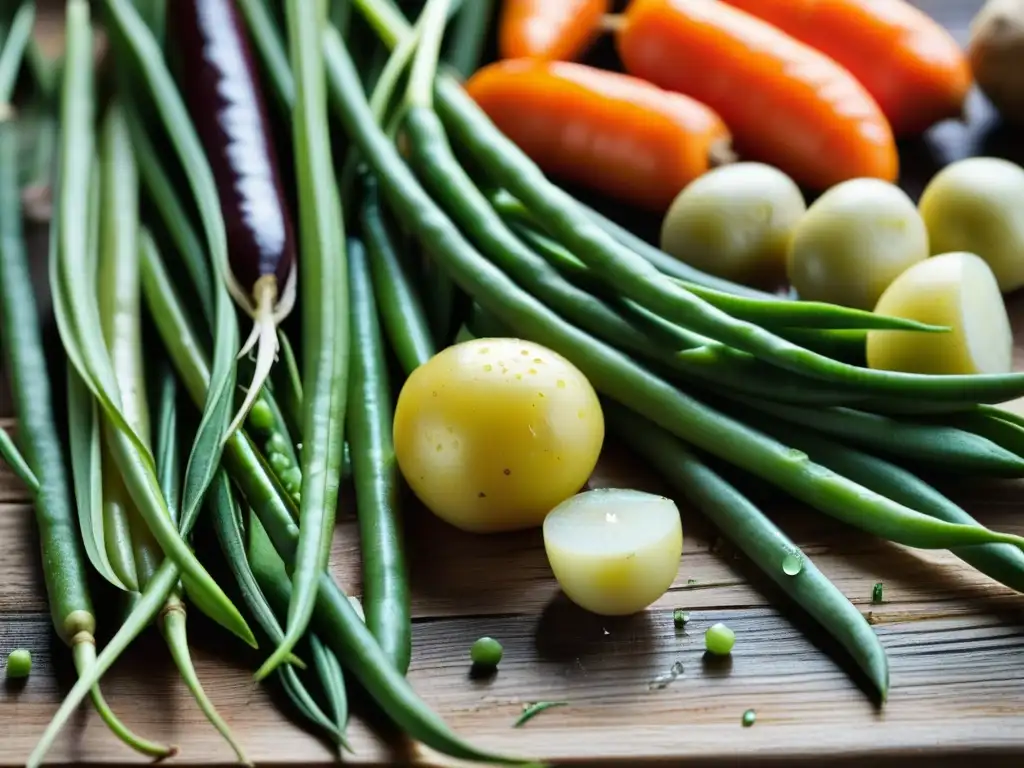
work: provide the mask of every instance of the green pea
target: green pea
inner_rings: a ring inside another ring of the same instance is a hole
[[[29,650],[25,649],[16,649],[9,654],[6,667],[6,676],[11,679],[28,677],[30,673],[32,664],[31,654]]]
[[[292,468],[292,463],[286,454],[274,452],[268,456],[268,462],[276,474],[280,477],[287,471]]]
[[[279,474],[279,477],[287,492],[291,495],[298,493],[301,487],[302,477],[301,470],[297,467],[291,466]]]
[[[274,424],[274,415],[270,407],[266,401],[261,398],[254,403],[249,414],[249,422],[254,429],[262,431],[267,431],[273,428]]]
[[[735,642],[735,633],[723,623],[716,623],[707,630],[705,634],[705,643],[707,651],[712,654],[721,656],[728,655],[731,651]]]
[[[503,646],[496,640],[489,637],[482,637],[473,643],[470,654],[473,664],[483,667],[496,667],[502,659],[503,653]]]
[[[749,709],[744,712],[742,719],[742,725],[745,727],[750,727],[755,723],[756,719],[756,713],[753,709]]]
[[[689,613],[680,609],[675,609],[673,613],[673,620],[676,628],[682,628],[689,620]]]
[[[279,453],[285,455],[287,455],[289,447],[287,440],[278,432],[274,432],[268,439],[266,445],[266,450],[270,453]]]

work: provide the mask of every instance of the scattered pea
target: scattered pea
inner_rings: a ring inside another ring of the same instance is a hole
[[[268,462],[273,470],[277,473],[278,477],[283,479],[283,473],[292,468],[292,464],[288,457],[284,454],[275,452],[269,455]]]
[[[755,723],[756,719],[756,712],[752,709],[748,709],[743,713],[742,720],[742,725],[745,727],[750,727]]]
[[[8,656],[6,668],[6,676],[11,679],[28,677],[30,673],[32,664],[31,654],[29,650],[25,649],[15,649]]]
[[[503,656],[503,646],[496,640],[489,637],[482,637],[473,643],[470,654],[473,664],[483,667],[497,667]]]
[[[287,440],[278,432],[274,432],[268,439],[266,445],[266,450],[270,453],[279,453],[286,456],[289,448]]]
[[[883,583],[879,582],[874,585],[872,592],[872,603],[878,604],[883,602],[884,588]]]
[[[714,655],[724,656],[730,654],[735,642],[735,633],[723,623],[716,623],[707,630],[705,634],[705,643],[707,651]]]
[[[262,431],[269,431],[274,425],[274,419],[272,410],[266,401],[260,398],[253,405],[249,414],[249,422],[253,428]]]
[[[673,620],[676,628],[681,628],[689,621],[689,613],[684,611],[681,609],[675,609],[673,613]]]

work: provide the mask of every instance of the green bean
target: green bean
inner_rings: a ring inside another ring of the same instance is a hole
[[[463,78],[468,78],[478,67],[481,59],[495,5],[494,0],[477,0],[469,3],[463,3],[453,23],[452,35],[443,59],[451,69]]]
[[[762,417],[754,423],[757,427],[786,440],[795,447],[808,453],[817,462],[912,509],[947,523],[981,526],[973,517],[934,488],[912,473],[887,461],[814,434],[810,431],[774,419]],[[1017,547],[1006,544],[986,544],[951,548],[952,552],[981,572],[1016,591],[1024,592],[1024,554]]]
[[[5,119],[5,114],[10,108],[10,102],[27,48],[32,36],[32,32],[35,16],[35,3],[31,0],[24,0],[14,14],[9,31],[0,48],[0,120]]]
[[[0,429],[0,456],[19,480],[34,494],[39,493],[39,482],[31,469],[6,430]]]
[[[649,463],[680,493],[706,517],[761,570],[838,641],[865,673],[884,701],[888,690],[888,665],[884,648],[861,614],[797,546],[738,490],[709,468],[679,441],[649,421],[640,418],[618,405],[606,404],[605,416],[611,430],[623,443]],[[801,569],[791,576],[783,571],[783,560],[794,555],[801,558]],[[1024,554],[1018,553],[1024,562]]]
[[[304,385],[302,475],[299,554],[294,570],[285,639],[255,674],[259,681],[282,662],[304,634],[315,606],[318,573],[327,565],[333,532],[342,457],[348,380],[349,316],[344,300],[349,293],[339,195],[335,181],[327,119],[322,47],[317,42],[325,20],[317,15],[326,9],[302,0],[288,0],[285,9],[296,89],[293,117],[300,218],[299,238],[302,250],[299,260],[303,334]]]
[[[828,330],[844,329],[851,330],[882,329],[914,330],[924,332],[944,332],[950,329],[901,318],[880,315],[870,312],[816,302],[786,302],[753,299],[678,282],[709,303],[736,318],[760,324],[770,328]],[[561,272],[596,291],[614,295],[614,286],[606,286],[593,270],[558,242],[539,231],[536,226],[524,223],[517,217],[513,217],[511,227]],[[500,209],[500,203],[491,207]]]
[[[176,586],[168,597],[160,614],[160,629],[179,673],[203,714],[225,740],[243,764],[250,764],[227,724],[219,714],[201,684],[190,656],[186,627],[187,615],[180,586]],[[181,476],[177,439],[176,385],[172,368],[165,361],[160,367],[157,435],[154,456],[157,467],[157,474],[172,520],[177,522],[179,515]],[[146,585],[156,570],[156,559],[141,558],[140,579]]]
[[[319,675],[324,684],[325,692],[333,714],[335,726],[343,735],[347,727],[349,713],[347,693],[345,688],[342,667],[335,654],[314,635],[310,635],[310,642],[313,652],[313,659]]]
[[[789,370],[830,381],[853,382],[872,394],[961,400],[967,397],[997,401],[1024,395],[1024,374],[949,376],[901,374],[846,365],[795,345],[756,325],[733,318],[659,272],[652,264],[618,243],[581,214],[576,201],[549,182],[537,166],[506,138],[451,78],[440,77],[437,82],[438,105],[445,122],[466,151],[497,180],[527,204],[547,230],[624,295],[669,320]],[[373,0],[360,0],[365,5]]]
[[[434,344],[419,295],[414,285],[407,260],[399,254],[388,232],[380,204],[376,180],[372,174],[363,172],[362,177],[362,200],[360,208],[361,231],[369,254],[374,294],[388,340],[402,368],[407,375],[435,355],[438,348]]]
[[[202,222],[215,276],[228,274],[226,231],[212,172],[186,108],[165,62],[159,45],[129,0],[104,0],[108,32],[117,44],[115,48],[131,57],[130,67],[141,75],[190,187]],[[235,358],[239,345],[238,326],[234,307],[223,280],[217,280],[214,290],[214,346],[211,395],[205,402],[202,416],[186,469],[181,525],[190,529],[219,464],[224,434],[230,423],[235,384]],[[206,595],[206,591],[196,589],[194,584],[185,583],[191,597]],[[182,576],[188,583],[191,575],[186,568]],[[198,605],[204,611],[213,606]]]
[[[930,424],[905,421],[847,408],[807,408],[728,394],[728,398],[744,404],[751,410],[759,410],[788,422],[795,423],[838,438],[851,445],[869,448],[884,454],[890,454],[902,461],[915,462],[953,472],[998,477],[1019,477],[1024,475],[1024,459],[989,439],[948,424]]]
[[[18,147],[14,125],[0,120],[0,308],[3,314],[0,326],[7,373],[10,378],[15,409],[19,422],[19,438],[27,465],[40,485],[33,502],[44,578],[53,624],[60,639],[71,648],[79,677],[84,677],[95,661],[95,621],[88,585],[88,570],[80,543],[67,482],[66,464],[52,408],[52,392],[23,235],[17,179]],[[177,750],[141,739],[120,723],[103,698],[97,684],[85,685],[83,694],[90,695],[101,718],[126,745],[150,756],[169,756]]]
[[[983,438],[1020,457],[1024,456],[1024,425],[1000,417],[991,413],[996,410],[992,409],[986,412],[980,410],[951,415],[943,420],[958,428]]]
[[[290,341],[285,333],[280,330],[278,335],[280,348],[281,364],[275,366],[272,376],[275,397],[279,397],[281,402],[280,412],[289,432],[301,440],[301,421],[303,394],[303,388],[297,360]]]
[[[866,347],[867,331],[794,328],[775,328],[774,332],[778,335],[802,346],[837,360],[857,366],[866,366]]]
[[[634,361],[567,323],[526,292],[478,254],[420,186],[391,143],[370,118],[367,104],[354,85],[357,77],[343,44],[328,28],[324,37],[333,101],[342,124],[380,179],[382,187],[395,209],[431,252],[443,260],[457,282],[486,310],[492,312],[522,337],[544,345],[570,359],[601,392],[664,426],[679,437],[785,489],[794,496],[839,519],[864,519],[910,546],[939,547],[992,542],[1024,544],[1022,537],[964,526],[949,526],[907,509],[809,461],[806,456],[697,401],[637,365]]]
[[[353,337],[350,384],[350,399],[361,407],[349,410],[348,434],[351,447],[363,568],[364,605],[367,625],[393,664],[403,674],[407,671],[411,656],[411,622],[407,572],[403,547],[399,501],[399,479],[392,438],[393,407],[383,343],[365,249],[360,241],[350,238],[348,249],[350,264],[350,306]]]
[[[577,202],[580,210],[599,227],[623,246],[633,251],[650,262],[660,271],[667,275],[694,285],[707,287],[724,293],[760,300],[782,302],[783,297],[729,281],[703,272],[677,259],[649,243],[582,202]],[[537,225],[536,218],[521,201],[505,190],[500,190],[493,198],[493,202],[503,215],[531,226]],[[391,23],[389,29],[400,29],[397,24]]]
[[[389,717],[410,736],[435,750],[456,758],[512,764],[524,762],[482,752],[461,741],[419,698],[386,656],[344,594],[327,573],[320,571],[317,607],[313,617],[319,637],[342,659],[372,697]],[[180,377],[196,404],[203,403],[209,379],[209,370],[155,248],[144,248],[142,265],[143,287],[160,335]],[[246,435],[240,431],[228,438],[224,454],[224,465],[249,504],[264,522],[276,548],[293,563],[299,532],[293,521],[294,503],[280,493],[260,456]]]

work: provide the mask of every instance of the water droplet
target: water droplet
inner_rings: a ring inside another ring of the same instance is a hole
[[[529,356],[530,352],[526,349],[522,349],[521,351],[521,355],[525,356]]]
[[[537,364],[543,364],[543,359],[538,357],[533,359],[533,362]]]
[[[682,662],[676,661],[672,666],[667,673],[658,676],[652,680],[649,687],[653,690],[660,690],[665,688],[682,675],[684,670]]]
[[[803,557],[798,553],[789,553],[784,559],[782,565],[783,572],[787,575],[794,576],[800,573],[803,567]]]
[[[528,374],[532,375],[536,375],[537,374],[537,370],[533,368],[529,368],[531,369],[528,369]]]
[[[607,636],[611,634],[610,633],[606,628],[602,628],[603,635]]]

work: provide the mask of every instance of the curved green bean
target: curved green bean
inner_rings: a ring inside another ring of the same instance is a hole
[[[407,671],[411,656],[411,623],[408,578],[403,548],[398,471],[392,438],[393,407],[383,343],[366,252],[361,242],[350,238],[348,249],[350,265],[350,305],[353,340],[350,381],[352,402],[361,404],[348,412],[348,432],[351,449],[362,557],[364,607],[367,625],[397,669],[403,674]]]
[[[889,683],[888,663],[884,649],[860,611],[816,568],[811,560],[740,492],[705,465],[678,440],[649,421],[638,417],[618,405],[606,403],[604,411],[609,428],[621,441],[654,467],[674,488],[693,504],[769,578],[779,586],[845,648],[867,676],[884,701],[887,695]],[[791,575],[782,569],[785,558],[798,556],[801,566],[798,573]],[[1024,562],[1024,555],[1017,550],[1017,554]]]
[[[728,398],[744,404],[751,410],[764,412],[788,422],[801,425],[838,438],[852,445],[865,447],[897,457],[902,461],[915,462],[953,472],[998,477],[1024,477],[1024,458],[1002,447],[999,442],[945,423],[917,423],[843,407],[815,409],[727,394]]]
[[[0,39],[0,91],[0,120],[5,119],[5,112],[10,108],[9,104],[29,44],[32,38],[32,33],[35,17],[35,4],[33,0],[24,0],[15,12],[5,39]]]
[[[409,272],[409,266],[396,249],[388,231],[380,205],[376,179],[370,173],[362,172],[362,200],[360,208],[361,233],[368,252],[375,298],[389,343],[403,369],[407,375],[431,358],[437,352],[420,298]]]
[[[451,37],[447,44],[443,60],[452,70],[463,78],[467,78],[476,70],[479,65],[487,39],[488,30],[494,10],[495,0],[476,0],[462,3],[452,24]]]
[[[304,376],[302,477],[299,554],[291,577],[293,586],[284,640],[255,674],[259,681],[284,661],[305,632],[314,608],[318,574],[327,565],[333,533],[342,459],[348,382],[349,316],[344,302],[349,293],[339,195],[334,175],[326,109],[326,97],[319,31],[325,24],[325,6],[300,0],[288,0],[285,9],[296,88],[293,116],[300,217],[299,285],[302,303]]]
[[[432,712],[393,665],[352,607],[351,603],[326,572],[320,572],[314,621],[320,637],[348,667],[386,714],[410,736],[435,750],[456,758],[510,764],[528,764],[523,761],[491,755],[476,749],[459,739],[437,715]],[[144,291],[160,335],[180,377],[194,402],[203,403],[209,378],[209,369],[155,249],[143,249],[142,275]],[[250,506],[264,523],[276,549],[293,562],[299,533],[293,519],[295,512],[294,503],[280,492],[262,458],[244,432],[240,431],[230,437],[225,446],[224,465]]]
[[[481,306],[522,336],[555,350],[577,365],[599,391],[662,425],[679,437],[773,483],[816,508],[841,519],[867,519],[894,540],[913,546],[942,548],[967,544],[997,542],[1024,544],[1021,537],[965,526],[953,526],[930,519],[810,462],[804,454],[792,450],[720,412],[707,407],[637,365],[633,360],[568,324],[481,257],[421,187],[392,144],[369,117],[368,105],[354,84],[358,79],[342,42],[327,29],[324,39],[333,100],[339,119],[381,181],[382,188],[395,209],[431,252],[442,258],[455,279]]]

